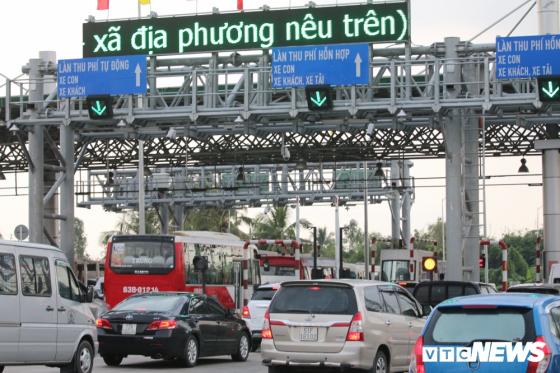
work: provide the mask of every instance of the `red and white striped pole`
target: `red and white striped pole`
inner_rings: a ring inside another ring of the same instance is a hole
[[[370,259],[371,257],[371,273],[369,277],[369,279],[375,279],[375,267],[376,253],[377,243],[377,239],[374,237],[371,242]]]
[[[506,291],[508,287],[508,247],[504,240],[499,240],[498,244],[502,252],[502,261],[501,265],[502,269],[502,291]]]
[[[243,247],[242,260],[242,275],[243,297],[243,306],[247,306],[249,298],[248,286],[249,278],[248,272],[249,264],[249,249],[250,241],[246,241]]]
[[[537,237],[536,244],[536,256],[535,263],[536,267],[535,274],[535,278],[536,282],[542,282],[541,265],[541,254],[542,256],[541,249],[541,244],[542,240],[541,237]]]
[[[415,271],[414,260],[414,247],[415,237],[410,238],[409,255],[409,280],[411,281],[415,280],[415,276],[414,275]]]
[[[294,257],[296,262],[297,270],[298,275],[299,279],[304,279],[303,272],[302,274],[301,267],[301,243],[298,242],[300,241],[293,241],[292,240],[291,245],[294,250]]]

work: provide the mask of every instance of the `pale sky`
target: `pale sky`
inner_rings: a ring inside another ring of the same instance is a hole
[[[4,35],[2,44],[3,56],[0,60],[0,73],[12,78],[21,74],[21,67],[31,58],[37,58],[39,51],[56,51],[58,59],[82,58],[81,26],[90,14],[99,20],[137,17],[137,0],[110,0],[110,12],[96,10],[97,0],[20,0],[0,2],[0,33]],[[455,36],[467,41],[525,1],[517,0],[411,0],[412,16],[412,40],[415,45],[429,45],[435,42],[442,42],[446,36]],[[487,188],[488,233],[496,238],[507,232],[536,228],[537,222],[542,226],[542,192],[541,187],[516,186],[496,186]],[[417,180],[417,185],[430,186],[417,188],[415,201],[412,211],[412,229],[423,229],[441,216],[445,194],[443,186],[444,179]],[[76,216],[84,220],[88,242],[88,252],[97,257],[102,249],[97,242],[100,232],[112,229],[119,218],[119,214],[103,212],[101,208],[76,209]],[[0,217],[0,233],[6,238],[11,238],[16,224],[27,224],[27,197],[0,197],[0,203],[4,212]],[[151,9],[161,16],[194,13],[197,5],[196,0],[152,0]],[[389,234],[391,229],[388,204],[369,206],[369,230]],[[326,226],[334,232],[334,210],[329,207],[302,207],[300,215],[318,226]],[[520,164],[518,157],[510,158],[490,158],[487,162],[487,175],[505,175],[516,174]],[[529,7],[525,7],[474,41],[478,43],[494,42],[496,35],[506,36]],[[411,173],[418,178],[441,177],[445,175],[444,162],[440,160],[416,161]],[[308,2],[301,0],[244,0],[246,10],[256,9],[264,4],[274,7],[302,6]],[[222,10],[235,10],[236,0],[198,0],[198,12],[208,12],[215,6]],[[537,16],[534,8],[512,35],[532,35],[537,33]],[[347,210],[341,209],[341,224],[345,224],[352,218],[363,224],[364,213],[363,205],[359,204]],[[541,181],[540,177],[491,178],[489,183],[533,183]],[[527,164],[531,173],[541,174],[541,157],[529,157]],[[14,177],[9,176],[7,181],[0,182],[0,195],[12,194],[8,188],[14,188]],[[22,174],[18,176],[18,187],[27,186],[27,175]],[[314,0],[318,4],[336,4],[335,0]],[[250,214],[262,213],[262,209],[251,209]],[[143,16],[149,12],[150,6],[143,6]],[[338,4],[358,2],[339,0]],[[24,188],[19,193],[28,193]],[[0,88],[0,95],[5,95]]]

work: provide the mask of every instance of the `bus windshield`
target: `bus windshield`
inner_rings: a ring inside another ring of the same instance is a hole
[[[110,261],[111,268],[114,272],[122,274],[130,273],[141,274],[162,274],[170,272],[175,266],[175,257],[173,241],[169,240],[138,240],[114,241],[112,245]]]

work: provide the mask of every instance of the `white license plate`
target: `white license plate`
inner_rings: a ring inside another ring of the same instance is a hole
[[[316,327],[304,327],[300,329],[300,341],[317,341],[318,339],[318,328]]]
[[[137,325],[135,324],[123,324],[121,334],[124,335],[135,335],[136,333]]]

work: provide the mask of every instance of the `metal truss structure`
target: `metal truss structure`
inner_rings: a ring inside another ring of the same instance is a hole
[[[137,166],[137,139],[145,140],[145,162],[150,165],[179,166],[186,159],[198,165],[275,163],[285,161],[280,156],[281,143],[290,148],[293,162],[301,159],[316,162],[445,157],[445,145],[442,123],[450,109],[469,109],[469,115],[485,118],[487,132],[484,150],[491,155],[523,155],[533,152],[534,140],[547,138],[544,124],[558,120],[549,106],[543,106],[538,100],[535,80],[496,81],[493,45],[457,44],[459,58],[449,59],[444,57],[445,45],[438,43],[429,47],[380,49],[372,52],[375,57],[370,63],[371,85],[363,87],[336,87],[334,111],[323,113],[309,112],[302,89],[271,90],[270,85],[270,55],[220,57],[216,53],[206,59],[200,57],[175,59],[151,57],[150,61],[149,94],[143,97],[125,96],[115,98],[115,120],[104,122],[89,120],[83,100],[56,100],[56,92],[46,92],[38,117],[31,120],[29,108],[36,106],[25,95],[29,81],[7,81],[6,116],[7,127],[18,130],[0,132],[0,165],[3,170],[25,170],[29,162],[22,147],[26,140],[26,131],[33,123],[55,128],[63,123],[72,127],[77,137],[76,158],[80,160],[80,167],[90,169],[129,167]],[[47,64],[43,67],[44,83],[52,85],[55,66]],[[456,69],[462,78],[459,83],[447,84],[446,69]],[[368,133],[367,128],[371,122],[374,130]]]
[[[365,189],[370,203],[379,203],[407,194],[414,200],[414,179],[406,180],[393,180],[387,177],[391,163],[380,162],[369,165],[366,171],[362,162],[335,163],[278,164],[233,166],[216,166],[158,169],[150,172],[146,179],[146,194],[145,199],[147,206],[178,205],[186,207],[212,206],[226,208],[235,208],[250,206],[298,204],[308,206],[319,203],[343,206],[354,201],[363,201]],[[79,183],[76,191],[78,207],[89,207],[93,205],[102,205],[106,210],[117,211],[138,207],[138,173],[136,169],[123,170],[116,169],[112,171],[89,170],[85,181]]]

